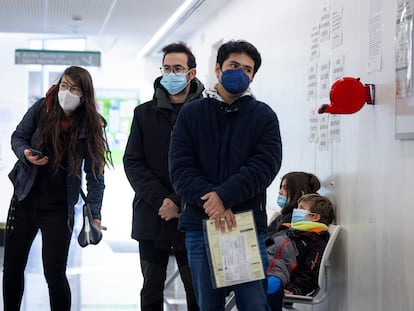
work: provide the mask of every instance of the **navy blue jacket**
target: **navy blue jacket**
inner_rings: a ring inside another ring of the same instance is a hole
[[[182,209],[179,221],[179,228],[185,230],[202,230],[202,220],[208,218],[202,207],[203,202],[200,198],[205,194],[212,191],[216,191],[223,203],[225,208],[231,208],[233,213],[249,210],[253,210],[258,232],[264,232],[267,224],[266,207],[266,190],[277,174],[281,166],[282,154],[282,147],[278,120],[274,111],[266,104],[258,101],[249,95],[244,95],[229,106],[218,98],[206,98],[194,101],[184,106],[179,115],[172,137],[169,156],[170,177],[176,193],[182,197]]]
[[[38,134],[38,122],[42,120],[42,115],[47,114],[44,97],[30,107],[12,135],[11,140],[12,148],[18,159],[12,171],[10,172],[9,177],[13,184],[14,188],[14,193],[17,197],[18,201],[22,201],[29,193],[35,181],[38,171],[38,167],[27,161],[24,154],[24,150],[32,146]],[[83,168],[86,174],[87,190],[87,200],[90,207],[94,219],[101,219],[101,210],[104,188],[104,177],[99,174],[98,167],[96,172],[97,180],[93,175],[92,171],[91,158],[87,150],[86,136],[80,136],[78,142],[78,146],[77,150],[84,159]],[[74,212],[74,206],[78,201],[81,181],[78,177],[68,174],[66,179],[68,215],[70,222],[73,218]]]

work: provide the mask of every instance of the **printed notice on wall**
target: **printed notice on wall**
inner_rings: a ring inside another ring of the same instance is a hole
[[[322,42],[326,41],[330,39],[330,9],[329,4],[325,4],[322,8],[322,13],[320,21],[320,42]]]
[[[382,53],[383,31],[383,17],[381,11],[381,0],[371,0],[370,7],[369,26],[368,55],[368,72],[372,72],[379,71],[382,65]]]
[[[341,46],[343,41],[343,35],[342,14],[342,6],[340,6],[340,7],[334,10],[333,9],[332,16],[332,47],[335,48]]]
[[[413,23],[412,18],[413,12],[412,1],[399,1],[398,8],[396,26],[395,54],[396,66],[395,70],[396,74],[396,94],[397,98],[403,98],[412,95],[412,36],[412,31]]]
[[[333,114],[331,114],[330,117],[329,134],[331,143],[339,143],[340,141],[340,119],[339,115]]]
[[[317,63],[315,62],[311,64],[308,73],[308,79],[307,96],[308,100],[312,99],[316,99],[317,85]]]
[[[330,68],[330,63],[328,59],[327,61],[323,62],[321,62],[320,67],[319,77],[320,83],[320,88],[319,97],[322,98],[327,97],[329,96],[330,86],[329,76]]]
[[[329,148],[329,114],[322,114],[321,116],[320,114],[319,127],[319,150],[322,151],[327,151]]]
[[[311,36],[311,51],[310,60],[313,61],[319,58],[320,54],[319,34],[319,24],[317,23],[312,27]]]
[[[335,81],[343,77],[344,73],[344,55],[335,55],[333,61],[333,80]]]
[[[318,143],[318,127],[319,119],[317,111],[317,108],[313,107],[310,111],[309,122],[309,137],[308,141],[311,143]]]

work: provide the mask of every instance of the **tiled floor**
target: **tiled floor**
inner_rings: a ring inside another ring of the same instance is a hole
[[[93,246],[88,246],[83,249],[77,243],[76,238],[73,239],[70,251],[67,271],[72,293],[72,311],[127,310],[139,310],[140,298],[139,294],[142,283],[137,242],[130,238],[131,222],[131,205],[133,193],[124,175],[122,168],[118,167],[106,173],[106,188],[102,215],[103,225],[108,227],[100,244]],[[26,271],[25,290],[21,311],[49,311],[48,295],[47,286],[44,280],[41,263],[39,235],[33,244]],[[178,277],[165,292],[166,300],[172,304],[165,304],[165,311],[177,311],[186,310],[182,283]],[[174,260],[170,260],[168,276],[172,275],[176,269]],[[0,248],[0,257],[2,265],[3,248]],[[4,310],[1,303],[0,310]]]
[[[139,293],[142,281],[139,266],[139,257],[137,252],[114,252],[108,243],[104,241],[97,246],[77,250],[76,259],[81,265],[71,264],[67,271],[72,293],[72,311],[124,310],[139,310]],[[45,311],[49,310],[47,287],[44,279],[39,261],[34,258],[41,258],[37,250],[39,244],[36,240],[27,268],[25,290],[21,311]],[[165,305],[165,311],[180,310],[186,310],[183,289],[178,277],[165,292],[166,300],[172,305]],[[175,271],[175,262],[171,260],[169,268],[169,276]],[[131,249],[132,245],[127,246]]]

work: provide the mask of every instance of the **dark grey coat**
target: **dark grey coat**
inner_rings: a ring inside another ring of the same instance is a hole
[[[42,115],[46,113],[45,102],[44,98],[38,101],[30,107],[12,135],[11,140],[12,149],[18,158],[18,160],[9,175],[14,187],[14,193],[17,197],[18,201],[22,201],[29,193],[36,179],[38,172],[38,167],[27,161],[24,155],[24,150],[32,146],[38,134],[37,130],[38,124],[42,119]],[[83,169],[86,175],[87,189],[87,199],[90,206],[94,219],[101,219],[101,209],[105,185],[104,184],[104,177],[96,171],[97,180],[93,175],[91,162],[91,158],[87,150],[86,140],[86,136],[79,137],[77,150],[84,159],[83,164]],[[81,180],[75,176],[67,174],[66,179],[67,200],[69,220],[73,219],[75,205],[78,201],[81,184]]]
[[[177,219],[165,221],[157,214],[165,198],[170,198],[176,205],[180,207],[180,198],[175,194],[170,181],[168,171],[168,153],[171,135],[176,119],[176,114],[166,91],[160,84],[160,77],[154,83],[155,92],[153,100],[142,104],[135,108],[130,132],[123,159],[125,173],[135,193],[133,204],[132,237],[137,240],[172,240],[178,238]],[[200,97],[204,88],[203,84],[196,78],[191,81],[190,92],[186,100],[187,102]]]

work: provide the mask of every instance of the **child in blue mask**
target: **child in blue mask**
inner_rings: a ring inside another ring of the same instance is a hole
[[[278,231],[286,229],[286,227],[282,224],[291,222],[292,213],[295,208],[297,208],[297,201],[302,195],[310,193],[317,193],[321,186],[318,177],[311,173],[300,171],[294,171],[286,174],[281,178],[279,193],[277,201],[277,211],[270,217],[266,237],[270,236]]]
[[[271,237],[266,240],[267,250],[270,264],[267,273],[268,285],[267,298],[272,311],[281,311],[282,307],[284,294],[310,295],[318,289],[318,277],[321,258],[329,238],[328,225],[334,220],[334,210],[331,201],[327,198],[318,194],[307,194],[300,197],[298,201],[298,207],[293,210],[291,223],[287,224],[288,229],[274,233]]]

